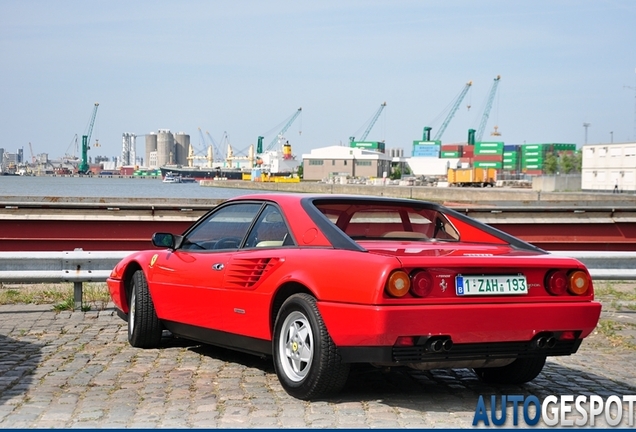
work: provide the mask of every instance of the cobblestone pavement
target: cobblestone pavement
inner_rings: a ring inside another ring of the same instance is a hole
[[[143,350],[130,347],[126,341],[126,325],[112,310],[56,313],[50,305],[0,305],[0,428],[204,428],[221,427],[268,428],[272,427],[393,428],[471,427],[479,395],[534,394],[541,400],[549,394],[598,395],[603,396],[636,394],[635,352],[631,341],[635,311],[606,310],[603,315],[610,332],[598,331],[585,341],[576,355],[549,360],[544,372],[533,382],[524,386],[491,386],[482,383],[467,369],[426,372],[399,370],[384,371],[370,367],[357,368],[343,393],[332,399],[315,402],[299,401],[287,395],[279,385],[270,360],[214,347],[196,345],[167,337],[161,349]],[[597,426],[604,426],[604,421],[597,417]],[[623,326],[610,323],[628,322]]]

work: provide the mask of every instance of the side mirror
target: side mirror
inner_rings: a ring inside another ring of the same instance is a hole
[[[163,248],[174,249],[175,247],[175,236],[170,233],[154,233],[152,237],[152,244],[157,247]]]

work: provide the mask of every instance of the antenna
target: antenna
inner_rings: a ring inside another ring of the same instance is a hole
[[[584,121],[583,126],[585,129],[585,135],[584,144],[587,145],[588,141],[588,127],[592,125],[591,124]]]
[[[635,101],[634,110],[634,135],[632,138],[635,142],[636,140],[636,87],[628,86],[625,85],[624,88],[634,90]],[[636,70],[635,68],[635,72],[636,74]]]

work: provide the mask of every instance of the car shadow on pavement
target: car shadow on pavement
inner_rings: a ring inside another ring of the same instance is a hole
[[[37,368],[40,362],[42,355],[42,345],[24,341],[20,341],[4,335],[0,335],[0,405],[10,403],[13,398],[18,398],[30,388],[33,384],[33,373]]]
[[[193,352],[225,362],[234,363],[239,364],[247,368],[256,368],[267,374],[274,374],[275,372],[271,357],[262,355],[257,355],[211,345],[199,344],[201,345],[190,347]]]
[[[521,385],[488,384],[482,381],[469,369],[439,369],[428,371],[419,371],[407,368],[378,369],[370,365],[358,365],[353,369],[346,386],[340,394],[328,401],[338,403],[365,400],[380,400],[387,405],[421,411],[438,410],[442,411],[451,410],[460,401],[474,400],[475,405],[479,396],[502,395],[533,395],[541,399],[549,395],[608,394],[634,394],[636,387],[629,383],[617,381],[586,370],[577,369],[548,362],[542,373],[534,381]]]
[[[353,364],[346,386],[341,392],[321,401],[336,404],[376,401],[388,406],[421,412],[429,411],[452,412],[460,407],[473,411],[480,395],[534,395],[541,399],[548,395],[575,394],[615,394],[621,391],[625,394],[633,394],[636,390],[631,384],[610,379],[592,372],[593,366],[585,370],[560,365],[549,361],[542,373],[532,382],[522,385],[509,385],[489,384],[482,381],[469,369],[438,369],[430,371],[420,371],[405,367],[381,368],[366,364]],[[274,375],[275,371],[271,357],[253,355],[216,346],[207,345],[179,339],[175,339],[172,343],[187,347],[198,354],[247,368],[256,368],[268,375]]]

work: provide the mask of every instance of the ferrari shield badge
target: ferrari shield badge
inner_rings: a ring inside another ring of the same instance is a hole
[[[156,254],[151,258],[149,266],[152,267],[153,267],[158,257],[158,254]]]

